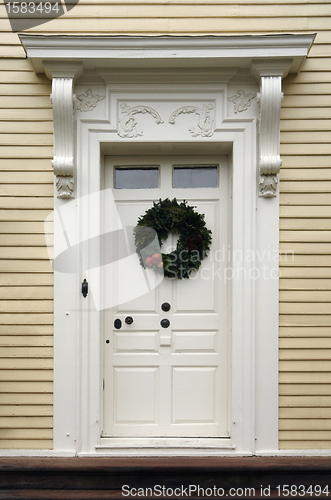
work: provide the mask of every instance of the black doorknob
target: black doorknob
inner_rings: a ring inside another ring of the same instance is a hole
[[[170,310],[171,306],[169,303],[165,302],[161,305],[161,309],[165,312],[168,312]]]
[[[127,316],[125,319],[125,323],[129,325],[133,323],[134,320],[133,319],[131,316]]]
[[[168,328],[170,326],[170,322],[169,320],[165,318],[166,319],[162,319],[160,323],[163,328]]]
[[[122,323],[121,319],[117,318],[116,320],[115,318],[114,325],[115,329],[120,329],[122,327]]]

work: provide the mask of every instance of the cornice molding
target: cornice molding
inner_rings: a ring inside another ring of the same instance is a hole
[[[250,36],[172,36],[142,37],[128,36],[61,36],[19,35],[22,44],[37,73],[44,73],[42,59],[63,60],[82,60],[85,68],[120,67],[178,67],[250,67],[252,60],[258,58],[276,59],[283,58],[292,58],[293,62],[288,71],[293,72],[298,71],[314,40],[315,35],[304,35],[282,34],[284,35]]]

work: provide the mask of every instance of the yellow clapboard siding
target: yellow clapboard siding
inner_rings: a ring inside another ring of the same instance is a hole
[[[7,96],[49,96],[51,92],[51,88],[49,84],[44,84],[36,82],[36,85],[31,85],[19,83],[14,83],[16,84],[10,83],[8,84],[4,83],[0,83],[0,96],[3,96],[7,98]]]
[[[9,146],[0,146],[0,156],[3,158],[15,158],[24,160],[26,157],[33,158],[46,158],[51,159],[53,156],[53,148],[50,146],[15,146],[17,147]],[[36,193],[28,192],[27,196],[36,196]]]
[[[279,414],[280,418],[285,418],[318,419],[322,419],[331,418],[331,408],[316,408],[312,407],[306,408],[293,408],[285,407],[279,409]]]
[[[331,384],[311,384],[303,383],[301,384],[279,384],[279,394],[283,396],[302,395],[306,396],[331,395]],[[331,428],[331,421],[330,423],[330,430]]]
[[[29,273],[52,273],[53,271],[50,262],[46,260],[42,261],[34,260],[28,260],[24,261],[16,260],[0,260],[0,272],[9,273],[20,273],[24,272]]]
[[[36,184],[53,183],[53,172],[49,171],[45,171],[31,172],[32,171],[4,172],[0,171],[0,182],[3,184]],[[1,134],[0,139],[1,141]]]
[[[11,405],[0,405],[0,416],[52,416],[52,405],[17,405],[19,406]]]
[[[301,295],[301,291],[308,290],[318,294],[324,296],[324,293],[323,295],[319,293],[320,290],[331,291],[331,279],[280,279],[280,291],[287,291],[296,290],[300,291],[300,293],[296,296],[300,297]],[[331,329],[330,332],[331,335]]]
[[[282,267],[280,270],[280,278],[287,278],[318,279],[316,278],[324,279],[331,278],[331,270],[327,268],[319,267],[320,268],[312,267],[304,267],[300,268],[296,267]]]
[[[310,169],[308,168],[303,169],[297,168],[285,169],[287,168],[282,168],[280,172],[280,180],[305,181],[314,181],[331,180],[331,168],[325,168],[321,169],[315,168]]]
[[[18,286],[9,286],[5,287],[0,287],[0,299],[5,299],[3,298],[19,300],[24,299],[24,300],[29,299],[53,299],[53,286],[44,287],[46,286],[39,286],[35,287],[31,286],[26,286],[22,287]]]
[[[322,108],[330,106],[331,96],[319,95],[286,95],[285,93],[282,103],[282,108],[293,108],[297,107],[301,108],[320,107]],[[310,116],[306,110],[306,115]]]
[[[309,18],[292,17],[252,18],[248,19],[240,17],[232,18],[221,17],[217,18],[180,19],[172,18],[147,18],[140,15],[139,20],[132,18],[97,18],[89,17],[88,19],[63,17],[47,22],[47,33],[52,34],[105,34],[113,33],[111,35],[132,34],[160,35],[165,34],[234,34],[246,34],[259,33],[267,31],[273,33],[292,31],[300,31],[329,29],[329,19],[324,17],[315,17],[312,24]],[[38,27],[29,29],[29,33],[38,33],[43,31]],[[0,22],[0,30],[8,31],[8,25]],[[15,46],[17,57],[22,53]]]
[[[331,215],[331,205],[327,206],[290,206],[288,205],[284,206],[280,205],[280,218],[281,223],[285,223],[285,218],[295,218],[295,220],[302,218],[309,219],[313,219],[315,218],[322,221],[322,224],[324,219],[330,219]],[[306,222],[309,223],[309,220]]]
[[[319,131],[310,131],[306,132],[298,131],[299,132],[293,131],[287,131],[285,132],[281,132],[280,136],[281,138],[281,144],[302,144],[300,143],[307,144],[314,144],[329,143],[329,132]]]
[[[5,429],[52,429],[53,421],[52,417],[30,417],[27,416],[21,417],[9,416],[11,417],[0,417],[0,428]]]
[[[43,120],[45,121],[10,121],[9,119],[5,120],[0,121],[0,138],[4,134],[26,134],[24,133],[33,134],[53,134],[53,123],[50,121]]]
[[[12,439],[25,439],[34,440],[38,439],[47,440],[51,440],[53,437],[53,429],[16,429],[0,428],[0,444],[3,439],[9,440]]]
[[[304,155],[308,154],[325,155],[331,155],[331,145],[322,143],[320,144],[306,143],[308,144],[287,144],[281,143],[280,151],[281,155]]]
[[[0,109],[0,120],[3,121],[29,121],[27,122],[36,121],[47,122],[52,120],[53,113],[51,107],[47,109],[43,105],[42,109],[34,108],[22,108],[16,109],[8,108]]]
[[[297,230],[305,230],[306,232],[315,231],[331,231],[331,218],[308,219],[310,218],[280,218],[280,231],[287,231],[291,232]]]
[[[37,346],[43,347],[48,346],[53,347],[53,335],[29,335],[27,334],[19,336],[17,335],[4,335],[0,334],[0,346],[11,346],[9,347],[17,346],[24,347],[28,346],[39,347]]]
[[[331,303],[325,302],[326,303],[304,302],[290,302],[292,303],[285,302],[281,302],[279,306],[279,313],[282,314],[331,314]]]
[[[26,57],[24,52],[23,47],[19,46],[20,45],[14,46],[8,46],[10,45],[4,46],[6,47],[0,45],[0,57],[3,58],[22,58]]]
[[[3,313],[0,318],[0,324],[5,325],[10,325],[14,324],[21,325],[52,325],[53,323],[53,314],[49,313],[42,313],[36,314],[30,313],[16,313],[15,315],[8,313]]]
[[[187,10],[187,5],[173,4],[168,4],[166,8],[162,5],[151,4],[142,11],[141,5],[112,4],[105,2],[100,2],[92,6],[80,3],[66,14],[66,18],[82,18],[86,20],[90,17],[101,18],[141,18],[142,14],[146,18],[182,18],[186,19],[191,18],[200,18],[227,17],[232,18],[240,16],[243,17],[256,18],[285,17],[311,17],[330,16],[331,12],[330,5],[324,4],[313,5],[303,4],[299,10],[296,5],[284,4],[279,5],[275,4],[266,4],[262,10],[260,5],[253,4],[247,5],[244,4],[236,5],[230,2],[221,5],[205,3],[204,4],[192,3]],[[0,16],[4,16],[3,9],[0,9]]]
[[[307,205],[312,206],[317,205],[331,205],[330,200],[330,194],[326,193],[284,193],[280,192],[280,205]]]
[[[288,314],[282,313],[279,318],[279,326],[292,326],[292,327],[296,326],[300,326],[304,327],[309,326],[313,326],[317,327],[328,326],[330,325],[331,317],[330,315],[322,314],[319,315],[315,314],[304,314],[306,315],[298,314]]]
[[[289,253],[288,255],[280,255],[280,266],[289,266],[294,267],[292,266],[307,267],[327,267],[331,266],[331,256],[323,255],[315,255],[311,256],[301,255],[297,255]]]
[[[305,255],[326,254],[330,254],[331,250],[331,243],[322,243],[316,242],[312,243],[302,242],[298,243],[298,242],[284,242],[280,244],[280,252],[282,253],[293,252],[297,255]]]
[[[304,430],[288,431],[279,431],[279,440],[282,441],[291,440],[291,441],[295,440],[302,441],[329,441],[331,444],[331,430],[308,430],[310,431]]]
[[[3,222],[9,221],[16,222],[44,222],[46,218],[50,215],[51,211],[49,210],[34,210],[36,209],[30,210],[25,209],[23,210],[12,210],[5,209],[7,210],[0,210],[0,221]]]
[[[309,111],[304,107],[290,107],[286,108],[282,107],[281,110],[281,120],[292,120],[290,119],[305,120],[308,116],[310,120],[315,119],[330,119],[331,113],[330,108],[326,107],[326,108],[321,107],[311,108],[310,106]],[[0,114],[1,117],[1,111]]]
[[[20,222],[12,221],[9,222],[5,221],[0,223],[0,230],[2,233],[19,234],[28,234],[39,233],[44,234],[45,232],[44,222],[42,221],[31,222],[33,221],[24,221]],[[48,230],[48,224],[46,228]]]
[[[284,349],[280,349],[279,356],[279,360],[294,360],[292,361],[301,360],[306,360],[310,361],[321,360],[331,360],[331,349],[329,348],[322,349],[314,348],[310,349],[304,348],[305,349],[295,348],[286,348]],[[1,349],[0,347],[0,352],[2,352]]]
[[[46,146],[53,145],[53,138],[52,134],[30,134],[28,133],[18,134],[1,134],[0,137],[1,145],[6,146],[10,145],[13,146]]]
[[[324,431],[331,430],[331,420],[327,419],[281,419],[279,422],[279,430],[282,431],[313,431]]]
[[[41,247],[46,246],[46,242],[44,234],[3,234],[5,235],[0,234],[0,247],[2,246],[29,247],[27,246],[36,247]],[[47,240],[47,245],[51,245],[50,241],[53,242],[53,235],[48,235]]]
[[[52,405],[53,401],[53,397],[52,394],[48,394],[40,393],[42,394],[34,393],[28,393],[24,394],[18,393],[19,394],[11,393],[0,393],[0,406],[3,405]]]
[[[14,274],[8,273],[0,275],[0,286],[20,286],[27,285],[31,286],[38,285],[36,286],[45,285],[53,285],[53,274],[51,268],[48,273],[43,274],[39,273],[39,274],[34,273],[28,274],[30,273],[18,274],[20,273]]]
[[[4,109],[8,108],[19,109],[25,108],[25,110],[32,108],[40,109],[47,108],[51,109],[50,95],[45,96],[7,96],[6,99],[2,99],[0,107]]]
[[[295,449],[299,450],[303,450],[308,449],[315,450],[330,449],[331,447],[331,441],[280,441],[279,444],[279,449],[282,450],[295,450]]]
[[[321,83],[316,79],[314,84],[310,83],[283,83],[283,89],[284,95],[290,96],[291,95],[295,96],[300,95],[324,95],[328,96],[330,92],[331,84],[329,83]],[[0,90],[1,92],[1,85]]]
[[[331,361],[327,360],[281,360],[279,364],[280,371],[295,371],[299,372],[312,371],[316,371],[320,372],[325,371],[331,371]]]
[[[284,156],[283,161],[282,168],[326,168],[330,168],[330,159],[327,157],[319,155],[314,155],[310,154],[304,156],[300,155]]]
[[[23,381],[10,382],[0,382],[0,392],[3,393],[49,393],[51,394],[53,390],[53,382],[42,382],[41,381],[35,382],[21,382]]]
[[[45,369],[49,370],[53,368],[53,362],[51,358],[16,358],[12,357],[10,358],[2,358],[1,361],[2,369],[7,369],[26,370],[33,369],[33,370],[40,369],[38,370]]]
[[[3,449],[13,449],[15,448],[32,450],[53,449],[53,440],[32,440],[34,439],[28,440],[24,440],[22,439],[18,441],[16,440],[10,440],[0,439],[0,447]]]
[[[316,243],[331,242],[331,231],[325,230],[321,231],[305,230],[307,231],[291,230],[292,231],[284,230],[280,230],[280,241],[283,242],[307,242],[305,243],[312,242]]]
[[[23,184],[11,184],[4,186],[0,186],[0,195],[5,196],[24,196],[22,197],[31,196],[36,196],[40,195],[41,188],[39,184],[31,184],[27,185]],[[42,187],[42,192],[43,196],[52,196],[53,192],[53,183],[50,182]]]
[[[53,304],[52,300],[1,300],[0,303],[1,307],[7,312],[16,313],[16,312],[20,313],[24,313],[53,312]]]
[[[40,382],[44,381],[51,382],[53,381],[53,370],[49,369],[50,370],[44,369],[25,369],[13,370],[7,369],[9,370],[0,370],[0,381],[8,382],[6,381],[15,382],[13,381],[22,382]]]
[[[290,132],[297,131],[295,132],[304,131],[331,131],[331,119],[315,119],[317,120],[309,119],[302,120],[296,119],[281,119],[281,132]],[[1,129],[1,123],[0,125],[0,131]],[[331,80],[331,73],[330,78]]]
[[[309,83],[315,86],[316,83],[331,83],[331,71],[327,71],[302,71],[298,74],[289,74],[283,81],[283,86],[290,84],[305,84]],[[307,117],[307,121],[309,125],[309,120]],[[314,87],[311,88],[314,90]]]
[[[32,70],[30,64],[25,70],[22,64],[17,65],[10,71],[3,71],[0,64],[0,84],[15,84],[13,85],[22,84],[30,84],[47,85],[51,93],[51,83],[49,79],[44,75],[38,74],[37,76],[33,70]],[[6,34],[2,33],[2,38],[3,36],[14,35],[8,33]]]
[[[279,373],[279,380],[280,384],[284,384],[288,383],[295,384],[327,384],[327,383],[331,384],[331,372],[285,372],[283,371]]]
[[[40,247],[0,247],[0,258],[3,259],[21,259],[19,260],[28,259],[26,260],[33,259],[49,259],[49,255],[46,248]]]
[[[9,210],[22,209],[27,210],[34,209],[32,210],[41,209],[47,209],[49,215],[53,209],[54,205],[54,201],[52,197],[23,197],[19,198],[13,197],[3,197],[0,201],[0,205],[1,209],[11,209]]]
[[[6,358],[10,357],[17,358],[52,358],[53,354],[53,348],[45,346],[40,347],[32,346],[23,346],[25,347],[17,346],[0,346],[0,358]]]
[[[323,302],[331,302],[331,290],[327,291],[316,290],[312,289],[314,290],[304,291],[293,290],[289,291],[280,291],[279,298],[281,302]],[[0,292],[1,295],[1,289]],[[331,348],[331,343],[330,346]]]
[[[23,162],[21,159],[9,158],[3,159],[5,158],[0,158],[0,171],[18,171],[22,172],[29,171],[37,171],[35,172],[44,171],[53,172],[51,163],[51,159],[37,158],[25,158]],[[29,126],[26,123],[25,126]]]

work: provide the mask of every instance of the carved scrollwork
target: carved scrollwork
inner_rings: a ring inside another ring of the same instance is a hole
[[[181,114],[189,114],[193,113],[199,116],[198,121],[196,126],[189,129],[193,137],[201,136],[204,137],[211,137],[214,132],[214,120],[211,116],[211,113],[214,109],[214,105],[210,103],[204,104],[202,108],[195,106],[186,106],[179,108],[172,113],[169,119],[169,124],[174,124],[177,117]]]
[[[93,110],[96,106],[98,102],[106,98],[104,97],[106,96],[101,96],[97,94],[94,95],[92,90],[88,89],[84,94],[80,94],[75,97],[81,102],[77,105],[77,110],[85,112]]]
[[[51,97],[53,109],[54,137],[54,155],[52,163],[54,173],[57,177],[58,198],[72,198],[74,187],[74,142],[73,109],[73,78],[53,78],[52,83],[52,93]]]
[[[150,107],[142,105],[138,105],[131,108],[127,103],[124,102],[120,104],[121,112],[123,116],[119,119],[118,126],[118,135],[121,137],[130,137],[128,138],[142,136],[144,131],[138,130],[138,124],[135,118],[135,115],[140,114],[144,114],[148,113],[155,119],[156,124],[160,124],[164,123],[161,117],[157,111]]]
[[[260,182],[259,186],[260,190],[260,196],[269,197],[274,197],[277,193],[277,186],[278,182],[277,175],[279,174],[282,161],[280,157],[280,113],[282,96],[281,87],[281,76],[262,76],[261,81],[260,92],[258,96],[258,101],[260,105],[260,121],[259,125],[260,141],[260,157],[259,164]]]
[[[247,110],[250,106],[251,104],[251,100],[255,98],[257,94],[255,93],[247,93],[246,95],[244,90],[238,90],[236,94],[227,98],[228,101],[234,103],[234,113],[242,112]]]

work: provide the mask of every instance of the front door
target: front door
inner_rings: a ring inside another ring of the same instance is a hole
[[[229,196],[227,156],[168,156],[161,157],[147,156],[105,157],[105,188],[111,188],[123,227],[132,229],[126,232],[126,242],[131,252],[135,245],[132,230],[140,216],[158,200],[167,198],[187,201],[201,214],[205,214],[206,225],[212,232],[212,242],[210,254],[202,262],[201,268],[188,279],[159,279],[159,285],[150,286],[153,270],[146,270],[150,291],[143,287],[140,295],[130,296],[134,284],[121,265],[115,266],[112,277],[104,285],[104,291],[112,294],[112,306],[104,311],[104,325],[103,437],[229,437],[229,348],[227,271],[228,263],[228,216]],[[176,246],[176,235],[170,235],[161,248],[165,254]],[[167,327],[160,325],[163,319],[168,319]],[[107,247],[106,241],[104,252],[117,251]],[[105,211],[104,218],[112,216]]]

